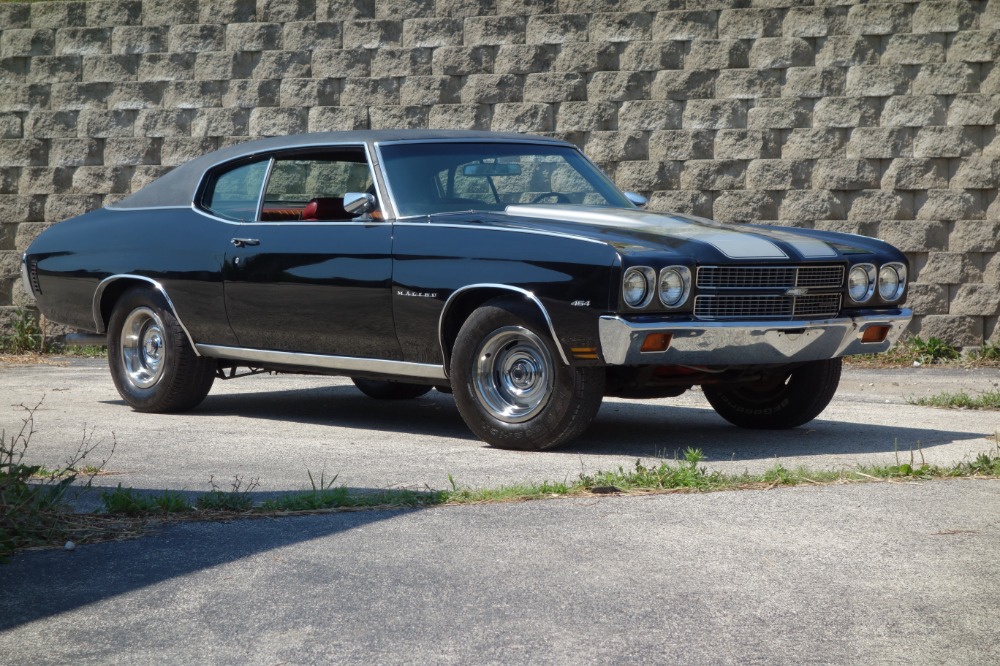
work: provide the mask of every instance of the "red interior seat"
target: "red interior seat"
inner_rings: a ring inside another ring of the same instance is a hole
[[[314,198],[309,201],[302,213],[301,220],[306,221],[337,220],[348,220],[353,217],[346,212],[343,206],[343,198],[339,197],[323,197],[321,198]]]

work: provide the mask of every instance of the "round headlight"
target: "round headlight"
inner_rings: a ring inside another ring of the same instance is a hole
[[[631,307],[640,307],[646,300],[650,287],[645,272],[638,268],[631,268],[625,274],[623,282],[623,296],[627,305]]]
[[[659,274],[659,297],[662,304],[667,307],[671,308],[679,306],[686,300],[690,285],[690,272],[686,267],[678,266],[664,268]]]
[[[904,283],[904,270],[901,265],[891,264],[887,264],[880,269],[878,277],[879,296],[886,301],[893,301],[899,298],[902,294]]]
[[[868,300],[872,296],[874,289],[874,266],[866,264],[860,264],[853,267],[849,273],[848,286],[849,295],[854,302],[863,302]]]

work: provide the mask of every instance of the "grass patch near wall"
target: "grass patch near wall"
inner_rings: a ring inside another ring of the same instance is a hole
[[[844,357],[845,363],[848,367],[880,368],[895,368],[933,366],[956,367],[1000,367],[1000,343],[987,343],[979,347],[961,351],[956,347],[936,337],[932,337],[925,340],[917,335],[902,340],[886,352],[877,354],[854,355]]]

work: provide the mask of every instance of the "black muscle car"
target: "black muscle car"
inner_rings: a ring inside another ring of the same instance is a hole
[[[350,376],[362,392],[379,399],[415,398],[433,387],[452,392],[465,423],[485,442],[503,448],[542,449],[565,443],[585,431],[605,396],[644,398],[675,396],[698,384],[723,419],[750,428],[790,428],[810,421],[826,407],[838,386],[842,356],[887,350],[912,317],[901,305],[906,297],[907,261],[897,249],[871,238],[805,229],[723,224],[695,217],[647,212],[641,196],[623,193],[573,145],[544,137],[479,132],[370,131],[300,135],[252,141],[197,158],[115,204],[52,226],[35,239],[23,257],[24,283],[47,318],[107,337],[111,374],[121,396],[137,411],[172,412],[193,408],[204,399],[214,380],[262,370]]]

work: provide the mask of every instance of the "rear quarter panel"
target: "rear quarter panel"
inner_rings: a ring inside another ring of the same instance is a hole
[[[92,331],[96,328],[92,312],[93,297],[98,284],[107,277],[117,275],[138,275],[160,282],[177,309],[177,314],[196,341],[230,344],[235,342],[227,322],[224,303],[221,269],[232,226],[199,214],[188,208],[161,209],[119,210],[101,209],[55,225],[44,231],[28,249],[29,258],[37,260],[40,294],[36,295],[40,310],[53,321]]]

